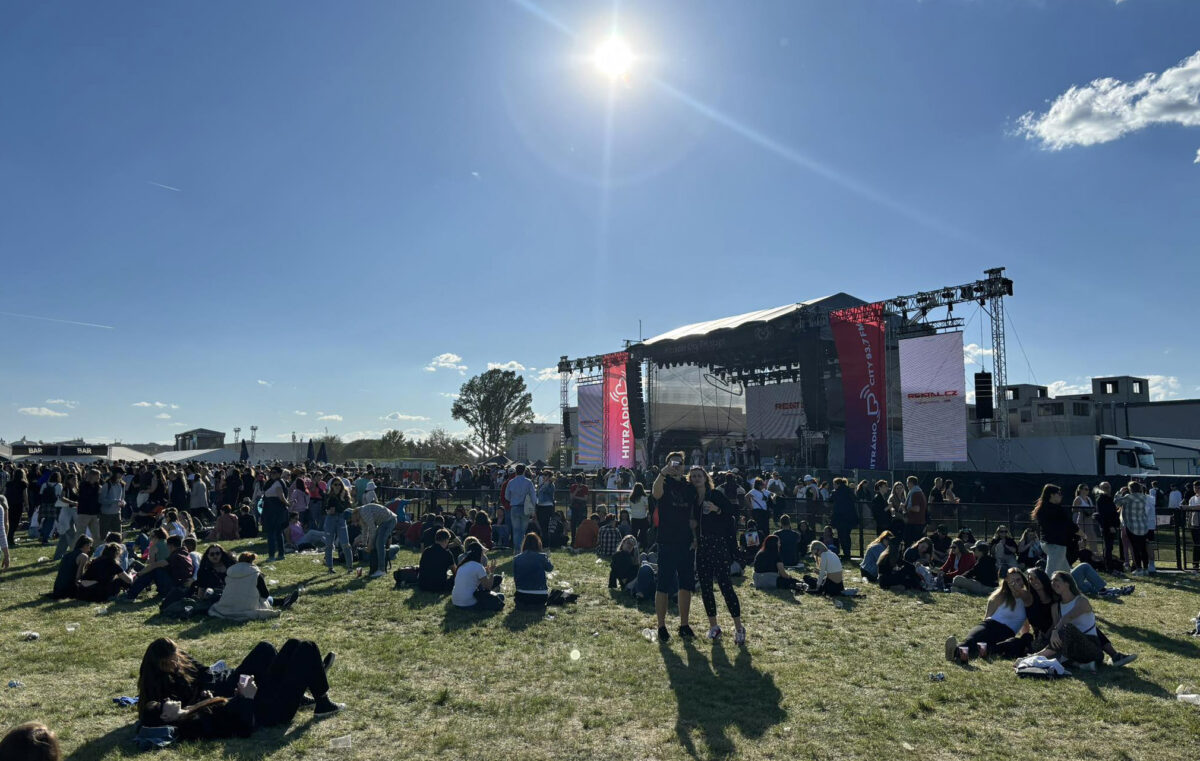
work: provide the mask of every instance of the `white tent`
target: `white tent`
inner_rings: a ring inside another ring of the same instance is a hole
[[[158,462],[169,462],[173,463],[191,461],[207,463],[229,463],[238,462],[239,452],[222,448],[217,449],[200,449],[162,452],[153,458]]]

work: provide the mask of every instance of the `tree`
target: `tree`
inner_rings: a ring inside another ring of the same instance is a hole
[[[404,433],[398,430],[387,430],[382,436],[378,448],[379,456],[384,459],[393,460],[397,460],[405,457],[409,454],[410,446],[410,442],[405,439]]]
[[[343,463],[344,443],[340,436],[336,435],[325,435],[314,440],[314,449],[319,451],[321,444],[324,443],[326,448],[326,455],[331,463]]]
[[[446,464],[460,463],[469,459],[469,452],[464,441],[453,437],[440,427],[435,427],[421,443],[421,456],[436,459],[439,463]]]
[[[472,378],[462,385],[459,396],[452,405],[451,412],[453,418],[464,422],[472,429],[475,439],[489,454],[502,452],[510,437],[528,430],[524,427],[533,421],[532,395],[527,389],[524,379],[513,371],[493,369]]]

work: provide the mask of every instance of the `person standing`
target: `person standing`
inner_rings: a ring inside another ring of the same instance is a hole
[[[529,518],[534,516],[530,514],[529,506],[536,506],[535,488],[533,484],[525,474],[525,468],[524,464],[518,464],[515,469],[515,476],[510,479],[505,487],[504,494],[506,501],[511,505],[510,522],[513,533],[513,555],[520,554],[520,545],[525,535]]]
[[[920,539],[925,533],[927,509],[926,497],[919,484],[919,479],[915,476],[908,476],[907,481],[908,490],[905,498],[904,533],[904,543],[910,545]]]
[[[587,517],[587,498],[590,491],[582,475],[576,475],[569,491],[570,501],[569,516],[572,542],[574,542],[575,536],[579,526]]]
[[[687,640],[695,636],[689,624],[691,598],[696,586],[695,573],[695,557],[700,516],[696,490],[684,480],[684,453],[678,451],[670,453],[665,466],[652,484],[651,495],[656,499],[658,515],[658,546],[659,550],[655,602],[659,641],[666,643],[670,637],[665,621],[668,604],[668,594],[677,584],[680,619],[679,635]]]
[[[722,631],[717,622],[716,600],[712,590],[713,581],[717,584],[735,626],[735,643],[742,646],[746,640],[746,632],[741,619],[740,603],[730,577],[731,565],[737,552],[736,536],[738,525],[738,511],[720,490],[715,489],[709,476],[701,468],[693,467],[688,473],[688,482],[696,490],[697,500],[701,507],[700,532],[696,563],[701,595],[710,626],[707,638],[714,641],[722,636]]]
[[[1096,505],[1099,527],[1104,549],[1104,567],[1106,571],[1110,571],[1116,567],[1123,567],[1126,558],[1123,545],[1119,545],[1121,559],[1119,564],[1113,552],[1114,545],[1118,543],[1120,528],[1120,517],[1113,497],[1111,484],[1106,481],[1100,483],[1096,495]]]
[[[0,570],[7,570],[10,565],[10,554],[7,530],[8,522],[7,523],[8,501],[6,495],[0,495]]]
[[[48,545],[50,537],[55,529],[64,488],[62,481],[62,475],[56,470],[50,470],[43,473],[45,477],[39,490],[39,505],[37,509],[40,522],[39,536],[43,546]]]
[[[284,483],[282,468],[274,465],[269,472],[269,479],[262,496],[262,523],[268,546],[268,561],[284,558],[284,535],[288,522],[288,505],[287,488]]]
[[[1192,569],[1200,572],[1200,481],[1195,481],[1193,485],[1193,493],[1188,502],[1189,509],[1187,523],[1189,527],[1193,546],[1192,555]]]
[[[101,487],[99,470],[89,467],[84,476],[84,482],[79,486],[78,515],[76,521],[77,534],[88,532],[90,536],[97,544],[107,533],[102,531],[100,525],[100,516],[101,506],[100,495]]]
[[[59,540],[54,556],[55,561],[61,558],[70,550],[80,532],[77,530],[78,514],[78,477],[72,472],[67,477],[56,503],[58,510],[56,522],[56,529],[59,535]]]
[[[765,482],[760,478],[755,478],[751,489],[747,496],[750,502],[751,514],[759,528],[766,533],[770,533],[770,521],[771,513],[768,498],[769,493],[765,487]]]
[[[1090,488],[1085,484],[1079,484],[1076,489],[1075,495],[1072,505],[1073,518],[1080,531],[1085,537],[1090,548],[1097,544],[1098,538],[1097,524],[1093,516],[1095,506],[1090,496]]]
[[[99,529],[101,536],[106,536],[110,533],[119,533],[121,529],[121,512],[125,504],[125,486],[120,468],[113,468],[109,478],[101,487],[99,497],[100,504]]]
[[[835,487],[832,497],[832,508],[831,521],[837,532],[837,542],[843,558],[848,561],[851,556],[850,548],[853,530],[859,523],[858,511],[853,492],[850,489],[846,478],[835,478],[833,483]]]
[[[1120,508],[1120,518],[1122,527],[1128,536],[1133,556],[1131,564],[1133,569],[1131,575],[1140,576],[1149,575],[1149,554],[1147,544],[1147,534],[1150,529],[1149,516],[1147,506],[1147,496],[1142,490],[1142,484],[1132,480],[1128,485],[1128,493],[1117,497],[1114,501]]]
[[[1067,547],[1075,544],[1076,527],[1067,508],[1063,505],[1061,488],[1052,484],[1046,484],[1030,516],[1031,520],[1038,524],[1046,559],[1045,572],[1052,577],[1058,571],[1070,572],[1070,564],[1067,558]]]
[[[539,482],[536,493],[536,517],[538,530],[543,542],[547,541],[547,533],[551,517],[554,513],[555,503],[555,488],[552,476],[549,471],[543,471],[539,477]]]
[[[344,479],[333,477],[329,483],[329,489],[323,502],[324,520],[323,530],[326,534],[325,553],[325,564],[329,573],[333,573],[333,554],[335,543],[340,549],[348,571],[353,570],[354,554],[349,540],[347,523],[352,507],[352,500]]]
[[[5,488],[5,494],[8,505],[7,528],[7,535],[14,541],[23,515],[30,510],[29,493],[29,483],[25,471],[22,467],[16,466]]]

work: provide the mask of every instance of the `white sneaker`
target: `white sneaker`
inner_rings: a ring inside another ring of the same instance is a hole
[[[370,574],[369,578],[378,578],[384,576],[384,571],[380,570]]]
[[[718,639],[722,636],[722,629],[718,626],[714,625],[708,630],[707,635],[707,639],[714,641]]]
[[[735,633],[735,644],[742,647],[746,642],[747,636],[745,628],[738,628]]]
[[[1154,561],[1150,561],[1149,566],[1147,570],[1147,575],[1156,573],[1156,567]]]

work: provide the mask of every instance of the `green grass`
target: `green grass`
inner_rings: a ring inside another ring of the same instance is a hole
[[[650,644],[639,633],[653,622],[650,607],[607,591],[607,566],[589,555],[553,554],[558,570],[551,583],[568,582],[582,595],[579,603],[543,616],[509,610],[488,618],[450,608],[447,599],[392,587],[390,577],[374,581],[327,573],[310,555],[291,556],[264,571],[281,594],[303,583],[307,591],[293,609],[276,621],[237,624],[206,618],[188,621],[162,620],[150,600],[97,616],[93,604],[53,601],[39,596],[51,586],[53,568],[35,563],[43,548],[21,544],[0,583],[0,680],[23,680],[22,689],[0,689],[0,725],[38,719],[56,729],[69,759],[113,759],[131,756],[133,710],[115,708],[112,697],[136,693],[136,670],[147,642],[158,636],[174,637],[203,662],[237,661],[258,641],[309,637],[340,656],[331,677],[333,698],[349,703],[348,712],[315,724],[303,712],[289,728],[259,731],[251,739],[187,744],[170,751],[172,758],[525,759],[881,759],[1194,759],[1200,711],[1173,698],[1177,683],[1200,681],[1200,643],[1183,634],[1199,608],[1195,577],[1140,579],[1136,593],[1117,602],[1095,601],[1103,626],[1119,648],[1141,654],[1133,665],[1053,682],[1018,679],[1004,660],[954,667],[942,657],[942,642],[951,632],[961,637],[980,617],[984,601],[955,594],[893,595],[871,587],[866,598],[837,609],[830,600],[773,595],[738,584],[751,639],[747,648],[705,642]],[[351,751],[330,750],[329,740],[351,734]],[[21,643],[19,633],[32,628],[42,639]],[[703,616],[693,616],[696,631],[705,631]],[[66,633],[68,621],[82,624],[78,633]],[[938,670],[947,674],[945,682],[929,681]],[[416,562],[404,552],[398,563]]]

